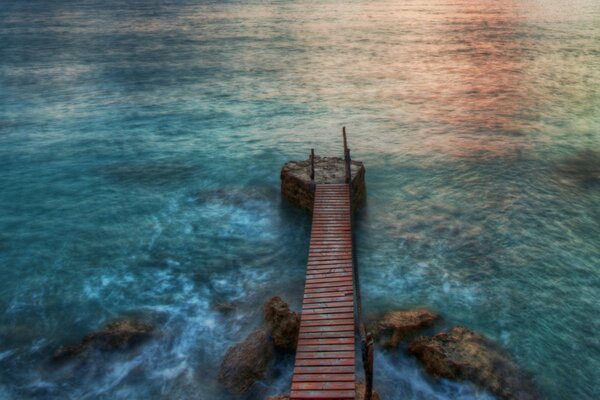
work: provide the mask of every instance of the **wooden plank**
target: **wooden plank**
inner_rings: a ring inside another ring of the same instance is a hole
[[[329,332],[354,332],[355,327],[354,326],[354,321],[352,321],[345,325],[341,325],[319,326],[301,326],[299,330],[300,333]]]
[[[319,283],[314,283],[306,282],[305,289],[327,288],[331,287],[352,286],[353,282],[352,278],[347,278],[349,279],[344,279],[342,280],[329,282]]]
[[[356,378],[354,373],[336,374],[320,374],[300,374],[294,375],[292,382],[340,382],[344,381],[349,382],[355,382]]]
[[[355,359],[347,359],[296,359],[295,366],[301,367],[304,366],[350,366],[355,367]]]
[[[341,345],[345,344],[355,346],[355,341],[353,335],[352,337],[336,338],[329,338],[307,339],[300,339],[298,342],[298,346],[323,345],[327,344],[330,345]]]
[[[301,319],[304,321],[331,320],[340,319],[354,319],[354,312],[347,312],[345,313],[330,313],[312,314],[302,313]]]
[[[292,390],[354,390],[355,382],[292,382]]]
[[[348,301],[332,302],[309,303],[303,304],[303,309],[313,309],[330,308],[330,309],[342,307],[352,307],[354,306],[354,302],[350,300],[350,301],[346,300]]]
[[[340,319],[318,320],[304,320],[302,323],[302,327],[306,328],[311,327],[318,327],[322,328],[343,325],[345,326],[354,324],[354,318],[348,318],[344,319]]]
[[[354,343],[352,344],[346,344],[336,345],[332,344],[318,345],[299,345],[296,351],[302,353],[311,352],[309,353],[318,352],[354,352],[355,348]]]
[[[325,308],[307,309],[302,312],[302,315],[320,314],[325,313],[333,314],[338,313],[353,313],[355,308],[351,307],[340,307],[336,308],[330,307],[329,308]]]
[[[354,366],[295,366],[293,373],[296,374],[343,374],[354,373]]]
[[[351,336],[349,335],[354,335],[354,331],[332,331],[330,332],[305,332],[301,335],[299,337],[304,340],[313,339],[317,339],[324,338],[322,339],[333,338],[347,338]]]

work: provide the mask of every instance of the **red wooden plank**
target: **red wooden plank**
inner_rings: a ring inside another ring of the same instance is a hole
[[[303,310],[307,310],[327,309],[332,311],[336,309],[343,308],[354,307],[353,301],[343,301],[341,302],[334,302],[326,303],[328,302],[320,303],[312,303],[314,304],[307,303],[303,305]]]
[[[316,299],[320,298],[337,297],[345,297],[350,296],[353,294],[352,289],[348,290],[343,290],[326,292],[314,293],[306,293],[305,291],[304,298],[305,299]]]
[[[348,319],[354,319],[354,312],[347,312],[345,313],[332,313],[310,314],[302,313],[302,321],[313,321],[325,320]]]
[[[352,276],[352,272],[347,271],[349,272],[338,272],[330,274],[324,274],[326,275],[320,274],[313,274],[313,273],[306,275],[306,280],[315,279],[321,279],[325,278],[325,276],[328,278],[347,278]]]
[[[298,337],[303,340],[316,339],[342,338],[349,338],[354,336],[354,332],[346,331],[330,331],[332,332],[326,331],[328,332],[304,332]]]
[[[327,303],[342,302],[353,301],[353,295],[342,295],[338,296],[325,297],[313,298],[304,298],[303,304],[313,304],[320,303],[318,304]]]
[[[318,352],[338,352],[345,351],[354,352],[355,348],[354,344],[345,344],[339,345],[328,344],[324,345],[299,345],[297,349],[297,353]]]
[[[355,341],[353,336],[346,338],[329,338],[307,339],[300,339],[298,342],[298,347],[302,346],[319,345],[342,345],[342,344],[355,346]]]
[[[350,286],[354,283],[353,282],[351,278],[339,281],[329,282],[314,284],[307,282],[305,286],[305,290],[308,289],[326,288],[331,287]]]
[[[355,400],[355,392],[345,391],[299,391],[297,392],[293,392],[289,395],[291,400],[321,400],[325,399],[346,400]]]
[[[315,327],[319,327],[323,328],[333,326],[338,326],[342,325],[345,326],[354,324],[354,318],[347,318],[345,319],[340,319],[318,320],[303,320],[301,324],[301,328]]]
[[[330,314],[334,314],[338,313],[340,314],[349,313],[353,313],[355,308],[351,307],[345,307],[333,308],[329,307],[331,308],[327,308],[307,309],[302,311],[302,315],[322,314],[325,313]]]
[[[293,382],[340,382],[344,381],[349,382],[355,382],[356,378],[354,373],[349,373],[345,374],[298,374],[293,376]]]
[[[318,326],[300,326],[299,333],[307,332],[305,333],[318,332],[354,332],[354,321],[351,321],[349,324],[345,325]]]
[[[295,365],[298,366],[350,366],[354,367],[355,363],[354,359],[296,359]]]
[[[334,359],[338,360],[345,359],[350,359],[354,360],[355,354],[354,349],[349,351],[327,352],[328,351],[322,352],[296,352],[296,360],[309,359]]]
[[[325,288],[305,288],[305,294],[308,293],[312,294],[315,293],[325,293],[332,290],[339,291],[348,292],[353,290],[353,288],[350,284],[350,286],[327,287]]]
[[[293,382],[292,385],[292,390],[354,390],[355,386],[355,382]]]
[[[354,366],[298,366],[294,368],[293,374],[341,374],[354,373]]]

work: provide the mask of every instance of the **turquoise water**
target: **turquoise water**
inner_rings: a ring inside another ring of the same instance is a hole
[[[347,125],[354,158],[363,160],[367,166],[368,205],[358,214],[357,235],[365,313],[372,315],[392,308],[429,307],[444,315],[443,327],[462,323],[500,342],[550,399],[600,399],[600,102],[600,3],[594,0],[482,1],[467,0],[214,2],[202,1],[0,1],[0,273],[0,397],[8,399],[189,399],[226,399],[216,382],[216,369],[227,347],[243,338],[260,323],[262,302],[278,293],[299,310],[310,227],[309,215],[280,201],[279,169],[286,160],[306,158],[312,146],[321,154],[341,154],[340,126]],[[154,322],[160,335],[131,354],[97,354],[86,362],[57,367],[48,358],[58,348],[123,315]],[[416,361],[401,354],[376,352],[376,386],[386,399],[491,398],[468,385],[432,380],[422,373]],[[256,385],[246,398],[253,399],[288,390],[292,359],[278,359],[271,378]],[[237,307],[232,314],[219,313],[217,304],[231,302]]]

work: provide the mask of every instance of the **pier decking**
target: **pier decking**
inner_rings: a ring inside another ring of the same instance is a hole
[[[355,338],[353,248],[352,243],[352,221],[350,197],[350,186],[346,184],[316,184],[312,220],[312,227],[299,338],[292,381],[291,399],[355,399]]]

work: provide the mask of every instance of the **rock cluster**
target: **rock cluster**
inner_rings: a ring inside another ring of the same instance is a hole
[[[227,351],[219,369],[219,381],[230,391],[234,393],[243,393],[257,380],[264,378],[269,362],[273,356],[276,349],[284,352],[295,351],[299,332],[300,315],[290,310],[288,305],[277,295],[266,302],[264,308],[264,315],[267,326],[252,333],[242,342],[230,347]]]
[[[312,210],[314,201],[314,191],[311,189],[313,184],[329,183],[334,184],[340,184],[345,182],[345,162],[342,158],[334,157],[325,157],[315,156],[315,177],[314,182],[310,179],[311,164],[310,159],[302,161],[290,161],[283,166],[280,174],[281,182],[281,190],[282,196],[293,204],[304,209]],[[363,203],[366,197],[365,172],[365,168],[363,163],[359,161],[352,161],[351,166],[352,188],[352,207],[354,211]]]
[[[446,332],[440,333],[432,337],[420,337],[411,342],[409,346],[409,353],[415,355],[424,365],[427,372],[434,376],[457,380],[468,380],[504,399],[532,400],[539,398],[533,389],[532,383],[497,345],[485,337],[462,326],[457,326]]]
[[[154,329],[151,325],[130,319],[126,319],[113,322],[108,324],[100,330],[87,335],[78,343],[60,348],[54,355],[53,359],[57,361],[69,359],[75,356],[84,354],[91,350],[107,351],[112,350],[124,350],[129,349],[151,337]]]

